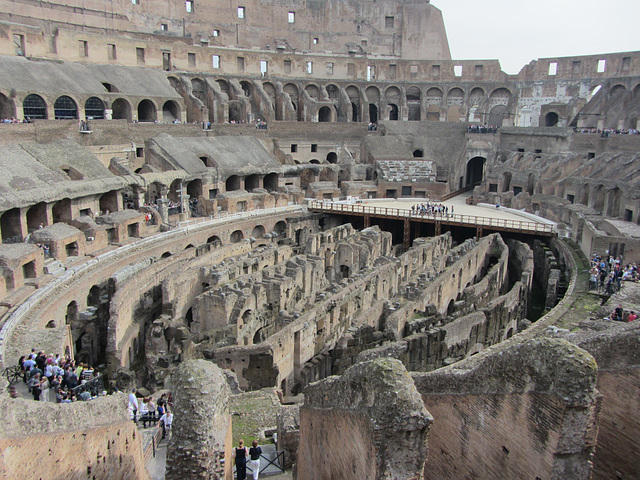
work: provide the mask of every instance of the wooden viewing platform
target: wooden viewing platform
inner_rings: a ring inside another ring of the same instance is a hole
[[[371,218],[399,220],[404,222],[404,230],[403,245],[408,248],[410,241],[410,226],[412,222],[427,223],[435,225],[435,235],[441,234],[443,225],[476,228],[476,237],[481,238],[485,229],[494,232],[507,232],[548,237],[556,237],[557,233],[553,225],[531,221],[488,217],[464,214],[420,214],[404,208],[383,207],[364,205],[356,203],[342,203],[322,201],[311,201],[308,205],[309,211],[321,213],[349,215],[363,217],[365,229],[371,225]]]

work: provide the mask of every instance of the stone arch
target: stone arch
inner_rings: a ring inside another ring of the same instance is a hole
[[[634,98],[638,98],[640,95],[640,83],[633,88],[633,96]]]
[[[305,189],[308,188],[309,184],[314,182],[315,178],[315,173],[313,169],[309,168],[303,170],[300,174],[300,184],[301,188]],[[319,163],[319,160],[315,160],[316,163]]]
[[[479,156],[471,158],[467,163],[466,176],[466,186],[470,186],[478,184],[484,180],[484,171],[486,163],[486,158]]]
[[[506,116],[508,112],[506,106],[502,105],[497,105],[490,110],[489,119],[489,125],[498,126],[502,126],[504,117]]]
[[[10,119],[16,117],[16,111],[15,102],[4,94],[0,93],[0,119],[5,118]]]
[[[228,102],[228,114],[229,122],[234,123],[241,123],[244,119],[244,113],[245,109],[243,103],[237,100],[232,100]]]
[[[356,122],[361,121],[361,97],[359,88],[353,85],[349,85],[345,90],[346,93],[349,98],[351,105],[351,121]]]
[[[317,100],[319,95],[319,89],[317,85],[313,84],[309,84],[305,86],[305,91],[309,96],[312,100]]]
[[[259,176],[256,174],[252,174],[245,177],[245,190],[249,191],[249,192],[255,189],[260,188]]]
[[[0,224],[2,232],[2,241],[6,243],[8,242],[15,243],[22,242],[22,235],[20,219],[20,210],[17,208],[13,208],[2,213],[0,220]]]
[[[270,192],[277,191],[279,187],[279,176],[276,172],[271,172],[264,177],[263,182],[263,188]]]
[[[53,219],[53,223],[64,222],[70,222],[72,218],[71,203],[70,197],[60,200],[54,204],[52,209]]]
[[[210,236],[207,240],[207,244],[212,245],[214,249],[215,248],[219,248],[223,245],[221,239],[216,235],[212,235],[214,236]]]
[[[265,229],[263,225],[257,225],[253,228],[251,236],[256,239],[263,238],[265,234]]]
[[[237,175],[232,175],[227,178],[227,179],[225,183],[225,191],[229,192],[231,191],[240,190],[241,188],[241,178]]]
[[[558,125],[559,119],[559,115],[555,112],[548,112],[545,116],[545,126],[548,127],[553,127]]]
[[[338,162],[338,158],[336,153],[334,152],[329,152],[326,157],[327,162],[331,164],[335,164]]]
[[[324,106],[319,109],[318,116],[318,121],[321,122],[326,123],[331,122],[331,118],[332,114],[331,110],[328,106]]]
[[[199,100],[204,104],[208,103],[207,102],[206,83],[201,79],[196,77],[191,79],[192,95]]]
[[[298,86],[292,83],[288,83],[283,86],[283,92],[289,96],[291,103],[293,108],[296,113],[297,120],[302,120],[301,116],[302,114],[302,109],[299,108],[299,91]]]
[[[100,287],[97,285],[93,285],[90,289],[88,294],[87,297],[87,305],[97,307],[100,303],[100,294],[101,296]]]
[[[105,105],[101,99],[97,97],[89,97],[85,102],[84,108],[85,110],[85,118],[89,120],[92,119],[104,119],[105,117],[104,113]]]
[[[335,103],[340,100],[339,99],[339,95],[340,89],[334,84],[328,84],[326,87],[327,94],[329,99],[330,100]]]
[[[443,93],[441,89],[436,87],[432,87],[427,90],[426,95],[426,105],[441,105],[443,97]]]
[[[201,179],[194,179],[187,184],[187,193],[190,197],[190,199],[197,199],[203,195],[203,183]]]
[[[70,325],[78,320],[78,307],[77,302],[74,300],[67,305],[65,317],[65,324]]]
[[[323,181],[336,182],[337,180],[335,172],[330,168],[324,168],[320,171],[319,176],[319,181]]]
[[[610,90],[609,96],[611,100],[615,100],[625,94],[627,90],[625,86],[621,84],[615,84]]]
[[[240,85],[243,91],[245,97],[251,97],[253,93],[253,87],[249,81],[243,80],[241,82],[240,80]]]
[[[38,229],[42,224],[43,226],[47,225],[47,221],[46,202],[41,202],[28,208],[26,216],[28,233]]]
[[[48,119],[47,107],[46,103],[42,97],[36,94],[31,94],[26,96],[22,104],[25,117],[29,117],[31,119]]]
[[[527,180],[527,192],[529,195],[533,195],[534,193],[535,180],[535,176],[533,173],[529,173]]]
[[[608,192],[607,210],[606,215],[613,217],[618,217],[620,214],[620,208],[622,196],[622,190],[617,187],[615,187]]]
[[[221,92],[230,100],[233,98],[231,90],[229,84],[226,80],[222,79],[217,79],[216,82],[220,88]]]
[[[590,189],[590,187],[587,183],[582,186],[582,195],[580,201],[580,203],[586,206],[588,205]]]
[[[112,104],[112,119],[122,119],[132,122],[132,109],[131,105],[127,99],[121,98],[117,98]]]
[[[180,108],[178,104],[172,100],[168,100],[163,105],[163,123],[171,123],[176,120],[180,120]]]
[[[287,227],[287,223],[284,221],[279,221],[275,224],[274,228],[274,232],[275,232],[280,236],[286,238]]]
[[[424,154],[423,149],[417,149],[413,151],[413,157],[416,158],[423,158],[424,156]]]
[[[604,212],[605,193],[605,189],[603,185],[599,185],[595,188],[594,192],[594,197],[593,208],[598,212]]]
[[[464,92],[461,88],[457,87],[452,87],[449,91],[447,95],[447,108],[454,106],[462,107],[464,102]]]
[[[512,95],[511,91],[503,87],[501,87],[494,90],[491,94],[489,100],[491,108],[496,105],[508,105],[511,99]]]
[[[157,109],[155,103],[148,99],[144,99],[138,104],[137,111],[138,112],[137,117],[139,122],[155,122],[157,119]]]
[[[502,192],[506,192],[510,191],[511,187],[512,173],[507,171],[503,173],[503,179]]]
[[[236,230],[231,233],[230,238],[230,243],[234,244],[237,243],[241,242],[244,238],[244,233],[240,230]]]
[[[395,121],[399,120],[399,106],[393,103],[388,103],[388,110],[389,108],[388,119],[391,121]]]
[[[64,95],[57,98],[54,103],[54,109],[55,119],[78,119],[78,108],[76,102],[70,96]]]
[[[408,109],[408,121],[421,121],[421,92],[419,88],[415,86],[410,86],[412,87],[407,88],[406,94]]]
[[[365,93],[368,102],[369,116],[369,121],[372,123],[377,123],[379,119],[379,110],[380,92],[378,88],[374,86],[370,86],[366,88]]]

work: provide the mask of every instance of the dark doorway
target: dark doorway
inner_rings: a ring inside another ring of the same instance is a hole
[[[466,182],[466,186],[474,185],[480,182],[484,179],[484,167],[487,160],[483,157],[473,157],[467,164]]]
[[[548,127],[552,127],[557,126],[559,119],[558,114],[554,112],[549,112],[545,117],[545,126]]]

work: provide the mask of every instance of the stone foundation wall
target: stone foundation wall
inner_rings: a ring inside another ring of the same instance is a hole
[[[399,479],[410,479],[419,475],[427,455],[426,437],[433,419],[426,410],[408,374],[400,362],[393,360],[377,360],[352,367],[340,377],[331,377],[311,385],[305,391],[305,404],[300,410],[300,443],[297,460],[297,478],[303,480],[336,478],[366,480],[389,478]]]
[[[2,397],[0,404],[4,413],[3,432],[0,436],[0,470],[4,479],[29,480],[37,477],[56,479],[85,480],[89,478],[112,478],[116,480],[149,480],[144,460],[140,435],[135,424],[128,419],[126,394],[118,394],[89,401],[63,405]]]
[[[598,393],[596,389],[597,366],[592,356],[585,351],[563,340],[542,339],[518,343],[513,341],[494,347],[455,365],[429,373],[412,373],[413,378],[427,408],[435,419],[429,438],[430,455],[424,470],[425,478],[442,479],[458,479],[472,476],[480,478],[523,478],[533,476],[552,479],[589,478],[597,433]]]

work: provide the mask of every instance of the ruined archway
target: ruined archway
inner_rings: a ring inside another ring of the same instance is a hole
[[[218,248],[222,246],[222,242],[220,238],[217,236],[216,235],[209,237],[207,240],[207,244],[211,245],[214,248]]]
[[[124,119],[131,123],[132,117],[132,111],[131,104],[126,100],[122,98],[117,98],[112,104],[112,119]]]
[[[280,176],[276,173],[273,172],[268,174],[264,177],[263,182],[264,189],[265,189],[270,192],[277,191],[278,189],[279,177]]]
[[[557,113],[555,112],[550,112],[546,114],[545,119],[545,126],[548,127],[553,127],[558,125],[559,117]]]
[[[327,162],[331,164],[336,164],[338,160],[337,154],[334,152],[329,152],[326,157]]]
[[[484,180],[484,171],[486,160],[484,157],[476,156],[478,157],[474,157],[467,162],[466,181],[465,185],[468,186],[476,185]]]
[[[157,119],[157,113],[155,104],[151,100],[145,99],[138,104],[138,113],[137,117],[139,122],[155,122]]]
[[[397,105],[392,103],[390,103],[389,105],[388,103],[389,111],[389,120],[392,121],[397,121],[399,118],[399,110]]]
[[[16,110],[14,100],[10,99],[4,94],[0,93],[0,119],[4,118],[9,119],[16,117]]]
[[[275,224],[274,228],[274,232],[276,232],[279,236],[284,237],[286,237],[287,225],[284,221],[279,221]]]
[[[507,106],[499,105],[492,108],[489,115],[489,125],[498,127],[502,126],[504,118],[507,114]]]
[[[2,231],[2,239],[3,243],[17,243],[22,242],[22,236],[20,218],[20,209],[14,208],[3,213],[0,219],[0,227]]]
[[[240,230],[236,230],[230,234],[230,243],[234,244],[240,242],[244,239],[244,235],[242,231]]]
[[[175,101],[169,100],[163,104],[163,123],[172,123],[180,120],[180,107]]]
[[[29,208],[26,215],[27,222],[27,226],[29,233],[30,233],[47,224],[46,204],[43,202],[38,203]]]
[[[241,188],[241,178],[237,175],[232,175],[226,180],[225,185],[225,189],[227,192],[232,191],[240,190]]]
[[[265,229],[263,225],[257,225],[253,228],[251,236],[256,239],[263,238],[265,233]]]
[[[318,121],[321,122],[326,123],[331,122],[331,110],[328,106],[324,106],[322,107],[321,107],[318,113]]]
[[[510,191],[511,187],[511,184],[512,176],[511,172],[504,172],[503,177],[503,179],[502,192],[506,192]]]
[[[249,191],[250,192],[255,189],[259,188],[260,184],[259,180],[259,176],[256,174],[251,174],[253,175],[248,175],[245,179],[245,190]]]

